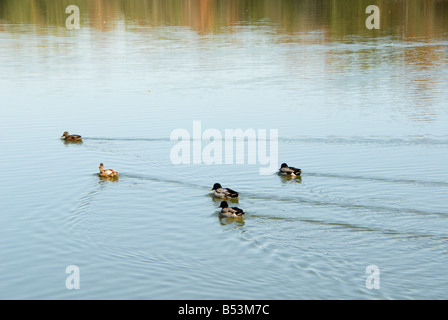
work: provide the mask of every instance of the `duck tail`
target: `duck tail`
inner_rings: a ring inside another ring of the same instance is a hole
[[[239,196],[239,193],[231,189],[227,188],[227,190],[229,193],[229,197],[231,198],[235,198]]]

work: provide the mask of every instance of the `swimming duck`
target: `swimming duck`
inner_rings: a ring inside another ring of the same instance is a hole
[[[279,175],[292,176],[300,176],[301,174],[301,169],[296,168],[294,167],[290,167],[285,163],[283,163],[280,168],[278,173]]]
[[[220,216],[222,217],[231,218],[240,218],[244,216],[245,212],[241,209],[237,207],[229,207],[227,202],[226,201],[222,201],[219,207],[222,208],[220,212]]]
[[[65,141],[69,141],[76,142],[82,141],[82,137],[79,135],[71,135],[66,131],[65,131],[62,136],[61,138],[65,140]]]
[[[102,162],[99,167],[100,172],[99,174],[101,177],[114,178],[119,176],[119,173],[117,171],[110,169],[104,169],[104,166]]]
[[[210,191],[214,191],[213,195],[218,198],[228,199],[233,198],[237,198],[239,194],[239,193],[229,188],[223,188],[220,183],[215,183]]]

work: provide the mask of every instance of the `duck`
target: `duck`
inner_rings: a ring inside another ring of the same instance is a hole
[[[302,171],[300,169],[293,167],[289,167],[286,163],[282,163],[282,164],[278,172],[279,175],[297,177],[295,176],[300,176]]]
[[[66,130],[61,137],[61,138],[65,140],[65,141],[78,142],[82,141],[82,137],[79,135],[70,135]]]
[[[116,178],[120,175],[119,174],[117,171],[110,169],[104,169],[104,166],[102,162],[99,167],[100,172],[99,175],[101,177],[112,178]]]
[[[231,218],[235,218],[235,219],[243,217],[245,213],[243,210],[237,207],[229,207],[227,202],[226,201],[222,201],[219,207],[221,208],[220,215],[220,217]]]
[[[220,183],[215,183],[210,191],[214,191],[213,195],[218,198],[226,199],[237,198],[238,198],[239,194],[239,193],[229,188],[223,188]]]

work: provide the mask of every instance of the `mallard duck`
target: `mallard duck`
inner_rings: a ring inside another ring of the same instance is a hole
[[[98,174],[102,177],[113,178],[115,178],[119,176],[119,174],[117,171],[110,169],[104,169],[104,166],[102,162],[99,167],[100,173]]]
[[[296,168],[294,167],[290,167],[285,163],[283,163],[280,168],[278,173],[279,175],[290,176],[300,176],[301,174],[301,169]]]
[[[233,198],[237,198],[239,194],[239,193],[229,188],[223,188],[220,183],[215,183],[210,191],[214,191],[213,195],[218,198],[227,199]]]
[[[61,138],[65,140],[65,141],[69,141],[76,142],[82,141],[82,137],[79,135],[71,135],[66,131],[65,131],[62,136]]]
[[[245,212],[241,209],[237,207],[229,207],[227,202],[226,201],[222,201],[219,207],[222,208],[220,212],[220,216],[222,217],[231,218],[240,218],[244,216]]]

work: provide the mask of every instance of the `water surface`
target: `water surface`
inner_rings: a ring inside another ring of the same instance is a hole
[[[444,1],[376,1],[381,10],[381,30],[365,29],[367,1],[283,1],[281,1],[1,1],[0,6],[0,148],[0,194],[0,298],[13,299],[447,299],[448,225],[448,108],[448,3]],[[192,133],[195,119],[206,129],[279,129],[279,160],[303,169],[301,181],[259,174],[260,165],[174,165],[170,158],[170,132],[181,127]],[[229,222],[218,219],[219,203],[208,195],[215,181],[241,192],[238,206],[248,211],[244,221]],[[76,3],[81,10],[81,29],[66,30],[65,6]],[[81,290],[67,290],[65,267],[73,264],[81,268]],[[380,290],[366,289],[366,266],[378,265],[381,275]],[[119,181],[100,180],[96,174],[100,162],[121,172]],[[83,144],[66,144],[58,138],[65,130],[85,136]]]

